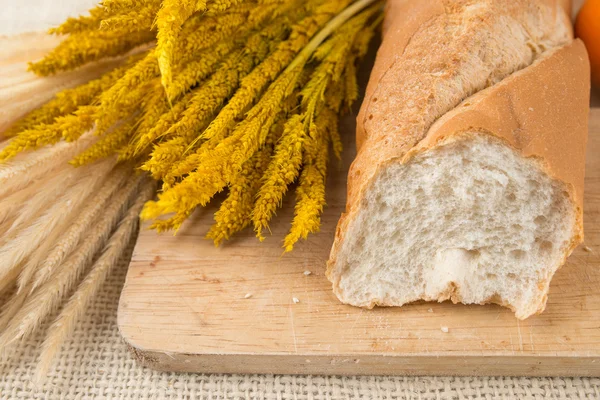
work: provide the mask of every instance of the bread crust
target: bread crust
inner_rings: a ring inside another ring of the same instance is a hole
[[[454,78],[464,66],[459,63],[472,48],[467,44],[482,37],[475,31],[460,43],[450,45],[449,50],[438,43],[440,37],[431,37],[428,43],[415,44],[414,40],[425,40],[427,35],[437,30],[452,11],[464,14],[465,8],[473,4],[467,1],[426,1],[418,3],[400,0],[388,2],[384,36],[357,121],[357,156],[349,172],[347,207],[339,222],[327,269],[327,275],[338,295],[339,274],[334,269],[348,225],[361,209],[361,199],[377,174],[391,162],[407,163],[417,154],[431,149],[468,131],[484,132],[500,138],[525,157],[534,157],[542,161],[546,173],[553,178],[565,183],[577,214],[577,223],[568,249],[565,253],[562,262],[583,239],[582,209],[583,205],[583,185],[589,104],[589,64],[584,46],[579,40],[536,56],[537,61],[522,67],[516,59],[517,70],[489,82],[488,87],[455,104],[438,119],[431,107],[431,87],[442,86],[440,80],[426,76],[436,72],[442,73],[442,81]],[[503,18],[513,18],[523,24],[552,24],[558,20],[570,27],[567,1],[495,1],[480,15],[475,14],[471,18],[479,18],[471,29],[487,29]],[[419,77],[411,93],[395,94],[402,84],[390,84]],[[413,73],[406,63],[405,56],[415,57],[420,52],[425,61]],[[433,300],[461,301],[458,291],[454,290]],[[536,10],[545,10],[536,21],[527,20]],[[495,303],[510,307],[508,299],[489,299]],[[542,27],[537,35],[548,35],[548,26]],[[565,43],[571,42],[571,28],[566,33]],[[426,52],[442,54],[429,57]],[[394,112],[408,108],[408,113]],[[543,303],[536,312],[543,312]],[[418,45],[420,49],[406,49]],[[542,282],[546,288],[550,282]]]
[[[421,141],[406,153],[401,162],[406,164],[414,156],[437,146],[452,137],[467,131],[477,131],[500,138],[524,157],[532,157],[541,161],[545,171],[549,176],[566,184],[578,218],[578,229],[574,234],[583,240],[583,201],[585,166],[585,155],[587,142],[590,87],[590,69],[585,46],[581,40],[577,39],[568,45],[552,50],[525,69],[517,72],[496,85],[481,91],[466,100],[435,122]]]

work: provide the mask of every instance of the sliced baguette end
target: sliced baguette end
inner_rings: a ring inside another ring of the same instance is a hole
[[[502,140],[481,132],[471,132],[453,136],[404,163],[398,159],[392,160],[381,168],[361,204],[347,224],[339,247],[333,249],[328,272],[335,293],[342,302],[360,307],[399,306],[419,300],[473,304],[493,303],[512,309],[519,320],[544,311],[551,278],[582,239],[580,215],[570,187],[547,174],[540,160],[525,157]]]

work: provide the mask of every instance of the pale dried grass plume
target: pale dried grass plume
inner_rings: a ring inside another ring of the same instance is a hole
[[[129,209],[116,230],[110,238],[102,254],[92,267],[90,271],[59,315],[50,328],[42,348],[42,352],[35,377],[35,381],[41,382],[50,368],[54,357],[59,350],[61,345],[72,332],[75,324],[82,316],[89,304],[108,277],[134,235],[138,224],[140,211],[146,201],[152,198],[155,192],[156,183],[145,181],[137,199]]]

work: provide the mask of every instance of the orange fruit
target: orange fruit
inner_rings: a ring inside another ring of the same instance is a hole
[[[586,46],[590,60],[592,76],[592,80],[594,84],[600,86],[600,0],[587,0],[578,13],[575,26],[575,30],[576,36],[582,39]]]

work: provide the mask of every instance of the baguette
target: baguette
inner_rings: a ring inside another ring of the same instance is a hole
[[[398,306],[419,300],[475,304],[495,303],[510,308],[520,320],[544,310],[551,277],[583,238],[583,185],[589,104],[589,64],[584,44],[573,38],[569,14],[570,2],[554,0],[481,0],[428,1],[388,0],[382,42],[357,121],[357,156],[349,171],[347,207],[339,222],[326,273],[339,300],[359,307]]]

